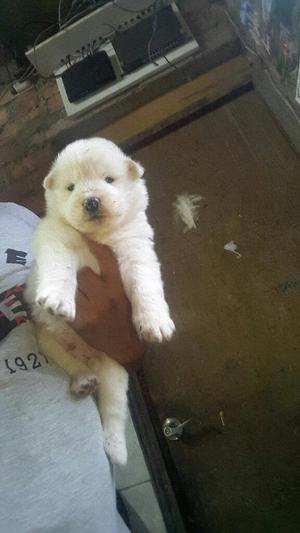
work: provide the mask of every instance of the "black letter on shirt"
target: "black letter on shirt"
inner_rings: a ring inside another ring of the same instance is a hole
[[[27,253],[22,251],[20,251],[8,248],[5,253],[7,254],[7,258],[6,263],[14,263],[24,265],[26,264],[26,259]]]

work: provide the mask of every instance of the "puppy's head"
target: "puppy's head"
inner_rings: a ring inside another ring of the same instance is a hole
[[[71,226],[84,233],[92,233],[101,227],[104,231],[112,230],[123,223],[125,219],[129,219],[147,207],[147,193],[142,178],[144,171],[143,167],[128,157],[113,143],[104,139],[94,138],[90,139],[77,141],[69,145],[59,154],[43,184],[46,190],[46,201],[48,211],[62,219]]]

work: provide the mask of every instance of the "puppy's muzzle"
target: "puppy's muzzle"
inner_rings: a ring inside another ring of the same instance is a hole
[[[96,218],[100,217],[100,211],[101,203],[100,198],[96,197],[90,197],[86,199],[85,199],[83,203],[84,210],[88,213],[91,218]]]

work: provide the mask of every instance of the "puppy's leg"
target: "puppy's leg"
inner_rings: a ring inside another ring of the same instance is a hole
[[[113,463],[124,465],[127,461],[127,454],[125,430],[125,424],[127,416],[127,401],[128,375],[125,369],[115,361],[104,354],[101,358],[89,360],[88,365],[95,373],[99,382],[99,408],[103,425],[104,437],[104,446],[107,454]]]
[[[102,421],[104,433],[104,446],[107,453],[113,463],[125,464],[127,460],[127,454],[125,432],[125,425],[127,413],[127,400],[128,374],[122,366],[104,354],[90,347],[65,323],[61,321],[55,326],[55,332],[59,340],[62,340],[63,345],[59,342],[43,327],[38,326],[37,333],[38,342],[42,350],[72,377],[71,390],[76,394],[82,396],[92,393],[99,386],[98,392],[99,398],[99,409]],[[85,358],[85,365],[79,358]]]
[[[35,302],[42,308],[55,315],[60,316],[68,320],[74,320],[76,311],[75,306],[75,296],[77,284],[78,257],[76,253],[65,245],[59,242],[50,240],[46,244],[41,242],[36,253],[37,259],[36,290]]]
[[[87,266],[91,268],[95,273],[100,274],[100,267],[97,260],[90,251],[86,243],[76,235],[76,240],[71,232],[69,238],[65,234],[62,242],[58,237],[53,238],[44,231],[38,237],[35,244],[36,266],[30,277],[27,291],[26,291],[28,299],[31,303],[35,302],[42,310],[46,310],[53,315],[60,316],[67,320],[74,320],[76,311],[75,306],[75,295],[77,287],[77,273],[80,268]],[[73,247],[69,245],[69,240]]]
[[[36,326],[36,334],[39,347],[42,352],[43,352],[59,366],[71,377],[71,391],[76,395],[82,397],[94,393],[98,386],[98,383],[96,375],[90,371],[89,367],[81,361],[74,357],[71,352],[66,350],[44,326]]]
[[[131,240],[127,239],[116,244],[113,249],[118,259],[121,275],[125,290],[132,306],[132,311],[133,321],[136,327],[138,334],[147,341],[158,341],[169,340],[174,332],[175,326],[170,316],[168,304],[165,299],[159,261],[155,253],[152,240],[148,238],[134,239]]]

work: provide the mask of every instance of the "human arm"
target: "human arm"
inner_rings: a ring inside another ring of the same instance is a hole
[[[70,324],[77,333],[92,347],[108,354],[121,364],[130,364],[140,359],[144,354],[146,346],[139,338],[132,322],[131,307],[124,290],[116,258],[108,247],[90,242],[89,248],[101,265],[101,277],[87,268],[80,271],[78,275],[78,289],[76,295],[76,320]]]

